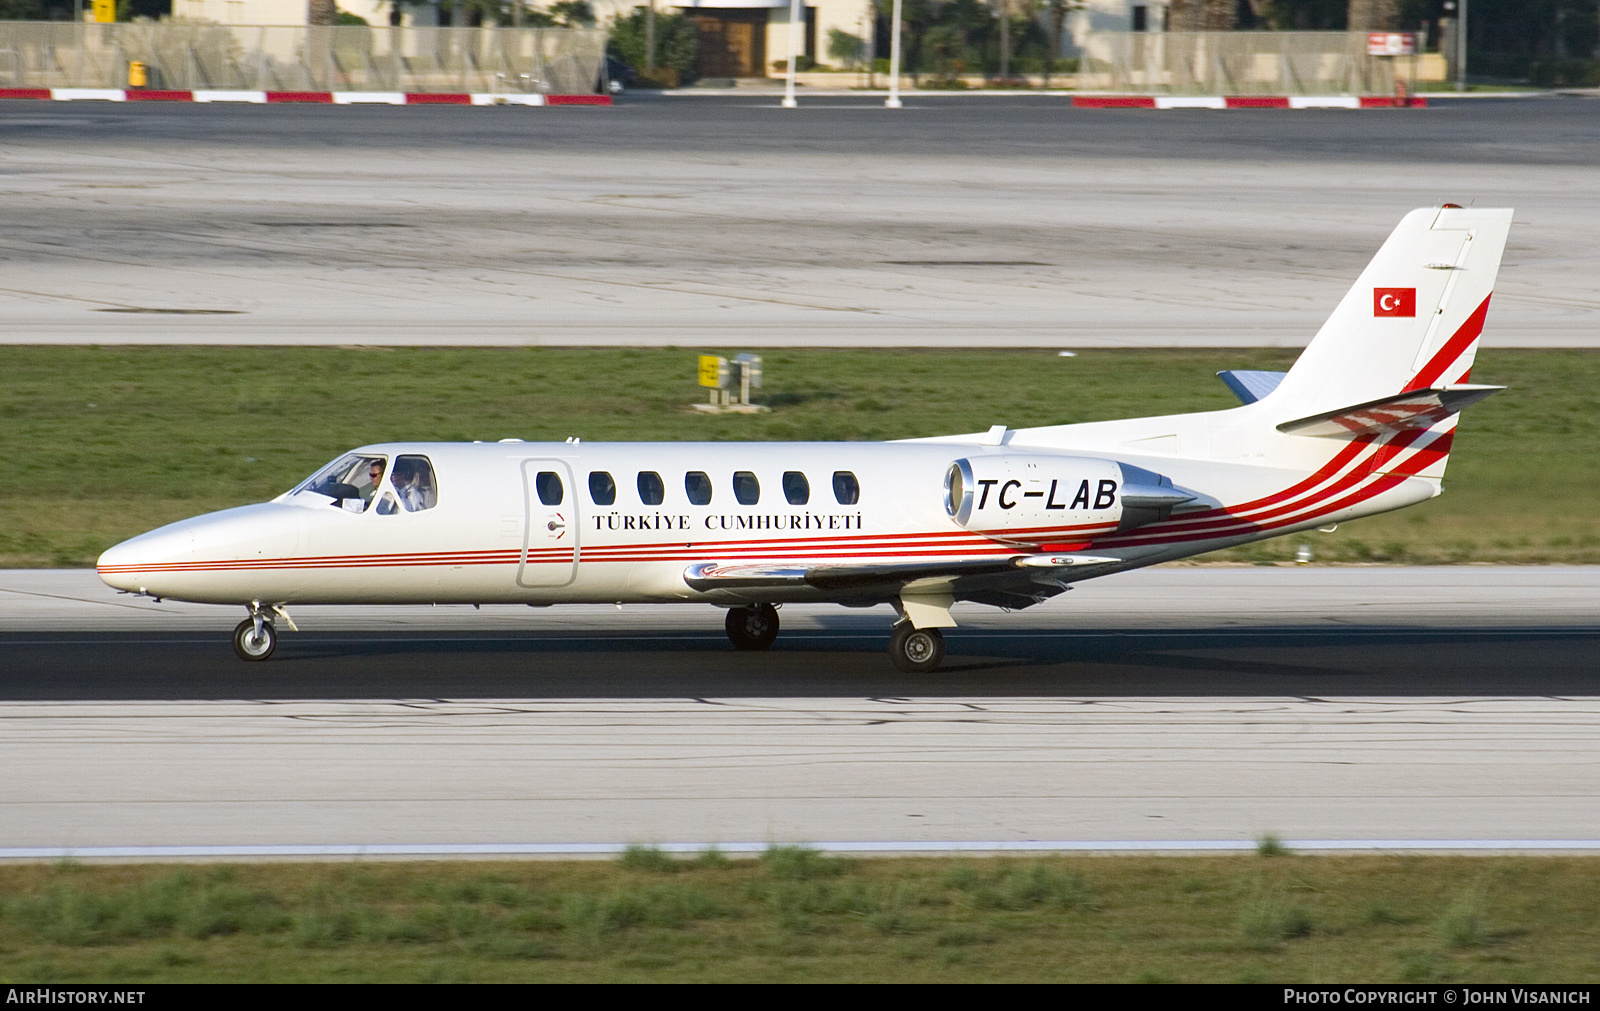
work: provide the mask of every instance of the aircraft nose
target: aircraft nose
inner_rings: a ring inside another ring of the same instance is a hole
[[[148,585],[152,577],[158,577],[192,556],[194,547],[193,530],[179,526],[163,528],[129,539],[111,547],[101,554],[96,563],[97,574],[108,586],[130,592],[151,592]]]
[[[255,592],[281,592],[265,590],[255,568],[261,559],[293,555],[308,509],[271,503],[262,503],[210,513],[165,526],[113,546],[101,555],[96,566],[101,580],[116,589],[180,600],[221,603],[252,599]]]

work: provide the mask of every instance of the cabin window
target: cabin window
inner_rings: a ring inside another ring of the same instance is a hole
[[[852,472],[844,471],[835,471],[832,480],[834,494],[837,502],[842,505],[854,505],[858,503],[860,494],[859,483]]]
[[[707,505],[712,499],[712,484],[707,474],[703,472],[688,472],[685,476],[685,490],[690,502],[696,505]]]
[[[437,491],[430,461],[423,455],[401,455],[396,459],[390,479],[395,497],[403,511],[416,512],[433,508],[437,503]]]
[[[754,505],[758,503],[760,494],[759,483],[755,473],[747,471],[737,471],[733,476],[733,488],[736,500],[743,505]]]
[[[547,506],[560,505],[564,498],[564,487],[559,475],[553,472],[543,471],[536,475],[535,486],[538,497],[541,503]]]
[[[809,500],[809,484],[803,472],[790,471],[783,474],[782,485],[787,502],[792,505],[806,505]]]
[[[637,478],[637,489],[642,504],[652,506],[660,506],[664,500],[664,482],[657,472],[639,472]]]
[[[592,502],[597,505],[608,506],[614,504],[616,497],[616,486],[612,477],[608,472],[594,471],[589,474],[588,481]]]

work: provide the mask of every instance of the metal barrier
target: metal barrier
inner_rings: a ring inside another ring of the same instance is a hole
[[[214,90],[438,92],[583,94],[595,91],[604,64],[605,31],[598,29],[462,28],[363,26],[238,26],[175,22],[130,23],[0,22],[0,87],[63,88],[127,88],[130,63],[144,64],[146,86],[153,89]]]
[[[1397,68],[1404,77],[1406,65],[1396,68],[1393,58],[1368,56],[1366,32],[1251,32],[1197,32],[1093,33],[1083,40],[1077,83],[1079,89],[1151,94],[1237,95],[1265,94],[1288,95],[1385,94],[1393,91]]]

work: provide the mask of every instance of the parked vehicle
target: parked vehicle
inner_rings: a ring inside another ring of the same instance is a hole
[[[619,95],[629,88],[639,87],[641,76],[631,67],[612,57],[607,56],[604,71],[604,78],[599,89],[603,93]]]

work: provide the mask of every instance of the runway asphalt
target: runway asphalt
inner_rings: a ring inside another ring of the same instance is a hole
[[[521,698],[526,699],[704,697],[963,697],[1150,696],[1205,697],[1246,695],[1477,696],[1567,696],[1600,693],[1600,629],[1494,627],[1484,630],[1356,627],[1334,630],[1293,628],[1161,630],[1110,628],[1093,631],[958,631],[947,636],[949,661],[934,675],[901,675],[887,661],[888,621],[869,627],[787,634],[770,653],[755,655],[734,652],[719,628],[719,615],[707,612],[702,631],[670,634],[336,633],[286,634],[277,654],[267,664],[247,665],[234,659],[225,633],[61,633],[0,635],[7,670],[0,678],[0,700],[44,700]]]
[[[699,605],[519,607],[290,607],[302,632],[281,631],[279,652],[265,664],[235,660],[227,637],[243,610],[118,595],[88,571],[0,570],[0,700],[339,699],[970,695],[1016,696],[1437,695],[1567,695],[1594,692],[1600,629],[1600,567],[1175,567],[1138,571],[1079,584],[1069,593],[1021,613],[961,604],[945,669],[929,676],[896,673],[885,657],[891,610],[809,605],[786,606],[778,646],[764,655],[733,651],[721,630],[721,610]]]
[[[1600,341],[1600,194],[1592,175],[1600,154],[1600,100],[1566,98],[1442,101],[1425,110],[1074,111],[1061,97],[924,97],[894,115],[872,99],[829,96],[781,111],[769,96],[630,98],[614,109],[253,106],[0,102],[1,343],[645,344],[687,346],[1298,346],[1307,341],[1404,211],[1446,201],[1519,209],[1484,341],[1486,346],[1593,346]]]

